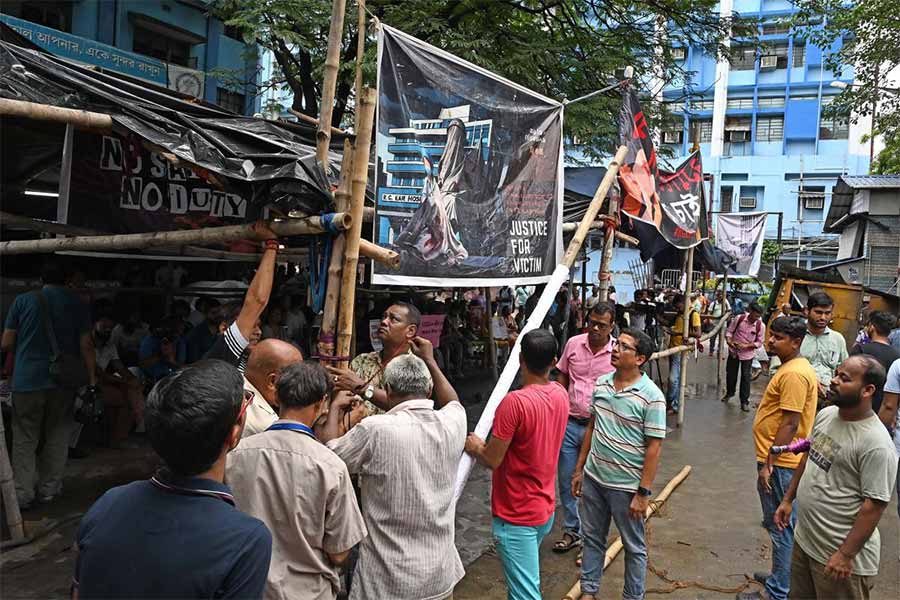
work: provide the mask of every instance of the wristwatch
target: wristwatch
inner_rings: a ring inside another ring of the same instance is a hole
[[[368,385],[365,389],[361,395],[366,401],[370,401],[374,398],[375,389],[373,385]]]
[[[642,487],[638,487],[637,493],[641,496],[648,497],[652,495],[652,491],[650,489]]]

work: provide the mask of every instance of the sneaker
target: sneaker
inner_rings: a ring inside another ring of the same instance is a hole
[[[753,573],[752,578],[757,582],[763,585],[765,585],[767,581],[771,574],[766,572],[760,572],[758,571]]]
[[[744,412],[750,412],[749,403],[742,403],[740,409]]]
[[[730,401],[731,397],[731,395],[725,395],[721,398],[721,402],[726,403],[727,403]]]

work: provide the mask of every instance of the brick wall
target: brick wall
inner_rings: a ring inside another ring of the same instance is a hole
[[[867,223],[866,240],[866,253],[868,257],[864,280],[867,286],[885,291],[891,288],[897,280],[898,274],[898,258],[900,258],[900,216],[873,216],[874,220],[888,228],[887,230],[873,222]],[[896,287],[892,292],[897,293]]]

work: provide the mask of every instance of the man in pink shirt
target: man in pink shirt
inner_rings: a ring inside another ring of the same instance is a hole
[[[737,381],[738,367],[741,375],[740,390],[741,411],[749,412],[749,402],[752,362],[757,349],[762,346],[765,333],[765,327],[761,319],[762,309],[757,302],[752,302],[747,312],[740,315],[733,319],[726,332],[726,340],[729,352],[726,368],[727,378],[727,391],[721,401],[727,403],[734,394]]]
[[[612,372],[611,358],[614,339],[611,335],[616,310],[610,303],[598,302],[587,316],[587,333],[575,336],[568,340],[557,365],[559,372],[558,382],[568,391],[569,412],[565,435],[559,456],[557,478],[564,515],[563,537],[554,544],[553,551],[562,553],[581,545],[581,524],[578,511],[578,502],[571,492],[571,479],[590,417],[590,406],[596,381],[602,375]]]

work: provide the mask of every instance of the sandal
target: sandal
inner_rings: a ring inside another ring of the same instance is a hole
[[[584,549],[580,550],[576,558],[576,559],[575,563],[577,567],[581,567],[582,565],[583,554],[583,550]]]
[[[552,552],[559,553],[565,553],[574,548],[581,546],[582,542],[581,538],[578,534],[567,531],[563,533],[563,537],[553,545]]]

